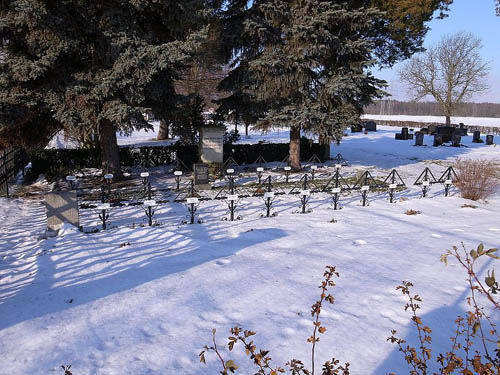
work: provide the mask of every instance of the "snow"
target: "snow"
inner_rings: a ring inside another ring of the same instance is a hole
[[[199,364],[198,355],[204,345],[211,343],[211,330],[215,327],[224,358],[236,360],[242,374],[250,374],[253,367],[239,344],[231,354],[223,347],[231,327],[236,325],[256,331],[256,346],[269,350],[274,364],[283,364],[291,358],[299,358],[309,365],[310,347],[306,340],[312,332],[310,306],[317,298],[324,265],[335,265],[341,276],[332,292],[336,299],[335,304],[324,308],[320,319],[327,328],[317,347],[318,364],[332,357],[351,363],[351,372],[357,374],[408,373],[405,361],[395,346],[386,341],[392,328],[414,345],[414,331],[401,294],[394,288],[404,280],[412,281],[423,299],[421,314],[423,321],[433,329],[433,357],[449,349],[455,317],[467,310],[465,273],[452,259],[447,267],[438,261],[441,253],[463,241],[468,250],[483,242],[487,248],[500,246],[500,193],[486,202],[473,202],[460,198],[455,191],[451,197],[444,197],[441,185],[433,185],[428,198],[420,198],[419,188],[413,186],[397,196],[406,198],[390,205],[385,193],[369,192],[369,207],[361,207],[357,193],[341,197],[342,211],[331,210],[331,197],[323,193],[313,194],[310,202],[311,214],[296,214],[300,204],[298,196],[278,196],[275,206],[276,217],[261,218],[264,206],[261,198],[245,198],[238,213],[244,218],[234,222],[221,221],[228,209],[223,201],[203,201],[198,212],[203,224],[183,225],[188,210],[182,203],[168,203],[158,207],[155,217],[160,226],[147,227],[144,212],[140,206],[115,208],[110,211],[111,229],[94,233],[83,233],[66,226],[55,238],[45,238],[45,209],[41,201],[0,198],[0,340],[1,374],[62,374],[61,364],[71,364],[73,374],[217,374],[219,363],[213,355],[207,355],[207,365]],[[471,143],[471,136],[463,138],[464,147],[431,147],[431,137],[425,136],[426,147],[413,147],[413,141],[394,141],[395,128],[381,126],[379,131],[366,135],[358,133],[345,137],[340,146],[332,146],[332,156],[339,152],[352,163],[342,173],[353,174],[368,168],[375,177],[385,176],[394,167],[410,185],[426,166],[438,177],[456,157],[500,159],[500,147]],[[288,134],[282,129],[265,135],[252,134],[250,140],[286,141]],[[82,209],[81,223],[89,230],[98,225],[97,212]],[[484,261],[477,270],[484,276],[494,263]],[[404,215],[410,209],[421,211],[416,215]],[[466,203],[478,208],[462,207]]]
[[[421,116],[399,115],[386,115],[364,114],[362,118],[375,120],[406,121],[420,122],[435,123],[445,123],[445,116]],[[462,123],[466,125],[482,126],[487,127],[500,127],[500,118],[469,117],[459,117],[451,116],[451,124],[457,124]]]
[[[168,145],[174,143],[177,139],[160,141],[156,140],[160,125],[158,121],[153,121],[151,124],[153,129],[136,130],[130,134],[124,134],[117,131],[117,141],[119,146],[155,146]],[[245,127],[240,125],[238,128],[241,138],[237,143],[252,144],[261,142],[276,143],[281,143],[288,142],[289,138],[289,130],[285,128],[277,128],[267,132],[257,131],[250,129],[248,138],[245,134]],[[409,121],[424,122],[444,123],[444,116],[416,116],[394,115],[363,115],[362,118],[376,120]],[[489,127],[500,127],[500,118],[462,117],[452,117],[451,120],[453,124],[463,123],[466,125],[471,125]],[[47,148],[77,148],[76,142],[66,139],[63,132],[60,132],[52,139]],[[234,125],[227,123],[226,125],[228,130],[235,129]]]

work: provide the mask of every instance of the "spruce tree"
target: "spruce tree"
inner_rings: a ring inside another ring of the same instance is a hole
[[[290,127],[290,164],[296,169],[300,168],[300,135],[302,130],[318,135],[321,140],[328,143],[333,139],[340,140],[344,128],[358,121],[364,105],[381,95],[384,82],[376,79],[368,71],[374,64],[389,65],[420,50],[422,42],[422,27],[426,18],[422,15],[413,27],[396,27],[390,17],[401,17],[400,13],[389,14],[381,10],[389,1],[366,0],[334,1],[292,0],[256,0],[251,4],[244,0],[235,0],[228,3],[224,19],[224,29],[222,45],[227,61],[231,61],[233,69],[220,87],[232,91],[233,95],[222,101],[224,106],[228,109],[242,103],[236,98],[244,94],[251,99],[254,106],[263,109],[256,127],[266,130],[275,127]],[[428,9],[436,9],[449,1],[432,1]],[[403,0],[390,0],[393,4],[399,1],[403,14]]]
[[[1,61],[0,66],[0,133],[5,141],[20,141],[7,137],[11,133],[31,142],[32,134],[44,134],[46,139],[55,129],[85,127],[99,133],[103,167],[119,177],[121,173],[115,131],[128,131],[151,126],[143,119],[143,113],[149,108],[163,119],[171,115],[181,98],[175,93],[174,82],[188,65],[205,37],[205,26],[210,15],[211,6],[218,6],[217,1],[183,0],[169,0],[157,1],[135,0],[122,1],[116,0],[101,1],[79,0],[18,0],[0,2]]]

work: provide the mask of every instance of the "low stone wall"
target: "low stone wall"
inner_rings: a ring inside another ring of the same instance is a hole
[[[377,125],[384,126],[402,127],[415,128],[423,128],[427,127],[431,125],[440,126],[444,126],[444,123],[426,122],[407,121],[385,120],[379,120],[367,118],[363,118],[363,121],[376,121]],[[470,134],[471,132],[479,130],[483,134],[491,134],[496,135],[500,134],[500,127],[493,127],[474,125],[465,125]],[[458,124],[452,124],[454,125],[458,127]]]

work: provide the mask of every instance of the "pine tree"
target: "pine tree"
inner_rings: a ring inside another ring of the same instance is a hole
[[[103,167],[119,177],[121,173],[116,140],[116,130],[129,131],[150,126],[144,119],[143,113],[150,109],[161,117],[170,116],[182,98],[174,92],[174,82],[188,65],[205,37],[205,29],[211,5],[218,6],[217,1],[181,0],[148,1],[144,0],[108,1],[72,0],[18,0],[0,2],[0,30],[2,55],[0,66],[0,131],[5,142],[8,134],[18,134],[29,144],[34,134],[43,134],[47,139],[55,129],[85,127],[99,133]],[[48,118],[48,123],[41,122]]]

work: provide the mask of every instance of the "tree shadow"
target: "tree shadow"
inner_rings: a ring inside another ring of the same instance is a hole
[[[3,284],[0,302],[0,329],[4,329],[19,323],[88,303],[107,296],[125,291],[172,274],[179,273],[207,262],[233,255],[246,248],[287,235],[284,231],[277,229],[259,229],[249,232],[240,233],[237,237],[229,237],[215,231],[209,231],[205,225],[186,225],[173,228],[164,226],[137,228],[133,230],[129,228],[118,228],[93,234],[87,234],[75,231],[64,236],[46,240],[41,245],[42,250],[31,263],[19,270],[22,274],[17,283]],[[30,280],[27,274],[35,274]]]
[[[457,317],[466,317],[467,312],[472,310],[472,308],[465,310],[461,307],[471,293],[467,287],[453,303],[436,309],[426,314],[422,315],[417,314],[422,318],[423,325],[429,326],[432,330],[432,343],[425,345],[432,350],[432,356],[428,363],[428,369],[427,373],[436,373],[441,366],[436,359],[440,353],[444,355],[452,350],[453,345],[451,339],[456,333],[457,325],[455,321]],[[410,368],[405,359],[403,353],[399,351],[397,344],[387,342],[386,345],[392,345],[393,350],[376,369],[373,373],[378,375],[387,374],[409,374]],[[403,337],[396,335],[406,341],[403,345],[404,348],[408,345],[413,347],[420,353],[419,347],[418,332],[414,324],[410,319],[411,310],[408,310],[408,325],[402,330],[409,333]],[[471,354],[477,349],[485,353],[477,337],[474,344],[471,348]],[[488,260],[477,274],[483,274],[485,270],[489,268],[492,260]],[[498,311],[491,317],[493,322],[497,324],[499,320]],[[457,350],[456,352],[460,357],[464,358],[464,354],[463,350]],[[493,342],[489,347],[492,353],[497,344]],[[411,294],[419,294],[415,287]],[[463,344],[463,335],[459,340]],[[425,301],[419,305],[425,305]],[[386,335],[390,337],[390,332]]]

